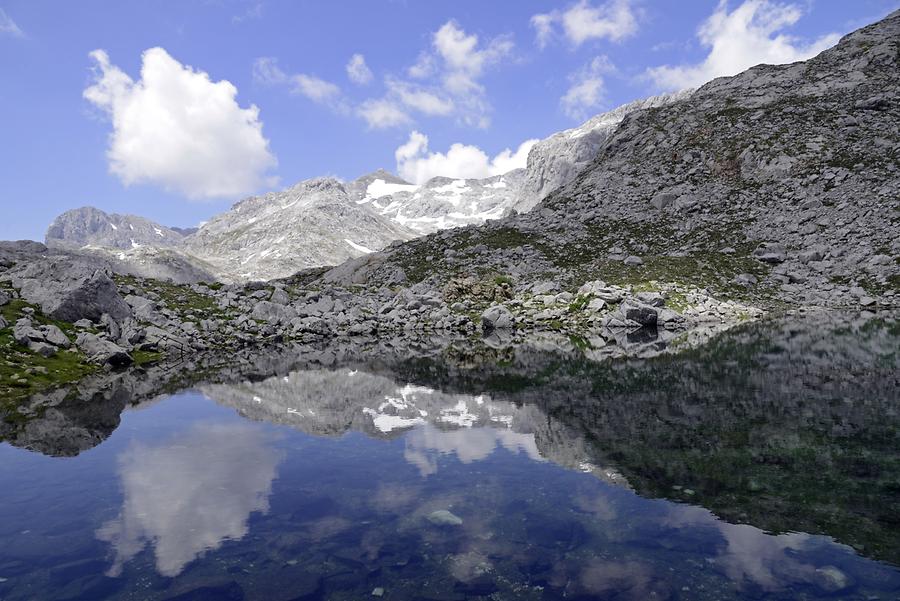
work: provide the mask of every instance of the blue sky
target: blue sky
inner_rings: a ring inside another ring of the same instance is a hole
[[[840,35],[878,19],[900,6],[898,0],[689,0],[583,0],[576,2],[455,0],[450,1],[128,0],[0,0],[0,215],[0,239],[41,238],[52,217],[70,208],[91,204],[109,212],[141,214],[167,225],[192,226],[250,193],[282,187],[310,177],[332,174],[346,180],[382,167],[419,181],[432,175],[485,176],[522,164],[530,141],[578,124],[589,116],[637,98],[693,85],[756,63],[797,61],[830,45]]]

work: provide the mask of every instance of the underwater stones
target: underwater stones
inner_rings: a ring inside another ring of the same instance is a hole
[[[852,584],[851,578],[841,570],[834,566],[825,566],[816,569],[813,578],[815,585],[826,593],[833,594],[849,588]]]
[[[427,520],[431,523],[438,526],[459,526],[463,524],[463,520],[448,510],[437,510],[427,515]]]

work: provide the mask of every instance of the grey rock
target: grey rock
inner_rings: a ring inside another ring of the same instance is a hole
[[[762,262],[777,264],[786,261],[786,250],[783,244],[776,243],[761,243],[753,252],[753,257]]]
[[[129,215],[108,214],[101,210],[91,207],[84,207],[65,212],[57,217],[49,227],[46,234],[46,242],[49,247],[80,248],[89,245],[126,250],[140,246],[175,247],[185,238],[181,233],[141,217]]]
[[[643,259],[635,255],[631,255],[626,257],[623,261],[624,265],[635,266],[643,265]]]
[[[72,322],[85,318],[97,322],[105,312],[117,320],[131,316],[131,309],[119,295],[115,284],[101,265],[83,258],[62,255],[44,257],[17,264],[8,274],[14,287],[19,289],[21,295],[27,302],[41,306],[43,313],[55,319]]]
[[[292,308],[274,303],[269,301],[261,301],[254,305],[251,315],[252,319],[261,320],[274,325],[285,324],[291,321],[296,316],[296,312]]]
[[[280,288],[276,288],[273,292],[269,300],[273,303],[281,305],[286,305],[290,302],[290,298],[286,291]]]
[[[48,325],[42,325],[40,329],[46,341],[51,344],[66,349],[71,347],[71,342],[69,339],[61,329],[54,325],[50,324]]]
[[[3,306],[9,303],[10,299],[11,300],[9,295],[2,291],[0,291],[0,306]]]
[[[662,210],[675,202],[678,196],[676,194],[669,192],[663,192],[658,194],[651,199],[650,203],[655,209]]]
[[[102,338],[94,334],[83,332],[78,335],[76,341],[76,345],[88,358],[91,361],[102,365],[107,364],[113,367],[125,367],[129,365],[133,362],[132,358],[125,349],[110,341]]]
[[[748,273],[743,273],[738,275],[734,279],[735,283],[747,287],[754,285],[758,283],[758,279],[755,275]]]
[[[632,301],[623,306],[623,312],[625,317],[629,320],[643,326],[648,326],[655,325],[658,320],[658,312],[656,308],[648,305],[639,304]]]
[[[515,327],[515,320],[511,312],[504,305],[494,305],[483,312],[481,317],[482,329],[485,333],[489,333],[497,329],[511,329]]]

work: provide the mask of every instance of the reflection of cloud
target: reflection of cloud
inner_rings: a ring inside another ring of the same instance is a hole
[[[672,508],[672,512],[666,519],[667,524],[676,527],[696,527],[704,524],[717,529],[725,539],[727,545],[717,558],[717,563],[731,580],[739,585],[749,581],[766,590],[777,590],[798,582],[811,582],[815,576],[815,568],[810,564],[802,562],[792,552],[806,547],[816,537],[801,533],[773,535],[747,524],[732,524],[719,520],[705,508],[678,505]]]
[[[426,425],[409,433],[406,439],[406,447],[404,455],[407,461],[417,466],[424,477],[437,472],[436,455],[444,455],[455,454],[462,463],[469,463],[485,459],[494,452],[498,445],[514,453],[525,452],[532,460],[543,461],[535,442],[533,433],[518,433],[508,429],[486,428],[468,428],[449,431],[442,431],[430,425]]]
[[[133,445],[119,456],[119,472],[124,493],[123,507],[119,516],[103,525],[97,532],[98,539],[111,543],[117,554],[109,575],[119,575],[124,564],[140,552],[149,540],[155,548],[157,569],[162,575],[172,577],[180,573],[186,564],[208,550],[218,548],[225,539],[241,539],[247,532],[247,518],[252,511],[266,512],[280,454],[266,445],[261,431],[248,425],[201,424],[159,446]]]

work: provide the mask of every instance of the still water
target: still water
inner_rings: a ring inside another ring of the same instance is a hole
[[[90,438],[110,418],[83,406],[64,420],[49,408],[0,449],[0,599],[285,600],[314,599],[899,599],[900,595],[900,465],[898,437],[900,331],[895,322],[869,319],[850,324],[790,323],[750,327],[722,336],[705,349],[633,361],[597,362],[582,348],[573,354],[544,348],[485,349],[481,354],[459,347],[426,357],[386,357],[382,352],[343,360],[330,355],[223,383],[204,384],[129,406],[87,449],[66,449],[66,440]]]

